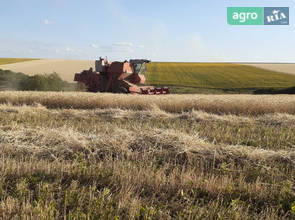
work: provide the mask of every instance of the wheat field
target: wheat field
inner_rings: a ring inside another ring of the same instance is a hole
[[[295,74],[295,64],[293,63],[280,64],[278,63],[264,63],[266,64],[261,63],[258,63],[254,64],[248,64],[248,65],[256,67],[270,70],[275,71],[281,72],[284,73]]]
[[[45,74],[57,73],[62,79],[69,82],[73,82],[75,73],[79,73],[84,70],[88,70],[90,67],[94,68],[94,61],[84,60],[74,60],[52,59],[46,59],[34,60],[23,62],[6,62],[5,64],[6,59],[2,59],[2,61],[0,57],[0,69],[6,70],[10,70],[16,72],[20,72],[24,73],[28,75]],[[10,61],[10,59],[7,60]]]
[[[295,218],[295,131],[295,97],[290,95],[268,96],[234,95],[177,95],[149,96],[77,93],[20,92],[0,92],[0,218],[7,219],[172,219],[290,219]]]

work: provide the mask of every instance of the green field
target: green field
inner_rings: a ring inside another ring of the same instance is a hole
[[[23,58],[0,58],[0,65],[2,65],[14,63],[28,61],[32,60],[36,60],[37,59]]]
[[[263,88],[287,88],[295,86],[295,75],[281,73],[245,65],[220,63],[167,63],[153,62],[148,65],[148,71],[147,78],[148,84],[158,86],[168,86],[175,92],[179,92],[190,93],[206,91],[211,92],[239,92],[252,91]]]

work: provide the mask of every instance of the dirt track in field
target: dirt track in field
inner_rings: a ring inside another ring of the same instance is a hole
[[[39,74],[50,73],[56,72],[62,79],[69,82],[73,82],[74,74],[82,71],[83,70],[88,69],[95,66],[95,62],[94,61],[84,60],[71,60],[51,59],[46,59],[42,60],[37,60],[17,63],[2,65],[0,65],[0,69],[9,70],[17,72],[22,72],[29,75]]]
[[[275,71],[286,73],[293,74],[295,75],[295,63],[293,64],[266,64],[261,63],[257,64],[248,64],[248,65],[256,67],[270,70]]]

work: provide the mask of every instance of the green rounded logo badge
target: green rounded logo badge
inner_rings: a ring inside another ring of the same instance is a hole
[[[230,25],[289,25],[289,7],[228,7],[227,10],[227,23]]]
[[[233,25],[263,25],[264,21],[263,13],[264,11],[263,7],[228,7],[227,10],[227,20],[228,24]]]

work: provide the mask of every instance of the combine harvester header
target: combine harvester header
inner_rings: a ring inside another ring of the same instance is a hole
[[[110,62],[106,59],[101,58],[95,61],[95,72],[91,67],[89,70],[85,70],[80,73],[75,74],[74,81],[80,82],[85,84],[89,92],[102,92],[121,93],[142,94],[151,95],[170,94],[169,87],[158,88],[151,86],[138,86],[137,84],[145,85],[146,64],[150,62],[149,60],[141,59],[132,59],[128,62],[129,61],[121,62]]]

